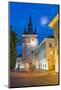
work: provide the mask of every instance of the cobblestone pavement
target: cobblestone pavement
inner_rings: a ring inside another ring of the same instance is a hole
[[[22,71],[24,72],[16,71],[11,71],[10,74],[10,82],[9,80],[10,87],[17,87],[30,86],[35,86],[48,85],[58,85],[59,84],[58,73],[56,73],[53,71],[48,71],[50,72],[44,71],[45,72],[41,71],[42,72],[38,71],[28,72]]]

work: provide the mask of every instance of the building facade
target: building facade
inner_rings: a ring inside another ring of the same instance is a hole
[[[58,67],[59,61],[59,56],[58,58],[59,54],[58,56],[59,52],[59,15],[57,14],[53,20],[49,23],[49,26],[54,29],[54,33],[55,43],[55,72],[56,72],[60,71],[58,69],[59,65]]]
[[[25,66],[24,68],[24,63],[22,59],[22,56],[18,55],[20,56],[17,56],[17,58],[15,68],[17,70],[24,70]]]
[[[55,57],[54,58],[55,50],[54,47],[55,47],[55,41],[54,38],[46,38],[42,41],[35,52],[36,52],[36,55],[34,55],[34,65],[36,65],[36,68],[38,64],[38,68],[39,70],[54,70],[55,69]],[[36,62],[36,59],[37,59],[37,65],[36,65],[35,61]],[[35,57],[35,56],[37,56]],[[37,58],[36,57],[37,57]],[[36,59],[35,58],[36,58]]]

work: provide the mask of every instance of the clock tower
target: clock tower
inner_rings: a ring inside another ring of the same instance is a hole
[[[24,27],[24,32],[22,36],[23,42],[23,58],[25,65],[26,68],[24,69],[29,70],[30,68],[30,63],[32,63],[33,57],[32,57],[34,52],[36,49],[38,45],[38,39],[37,30],[35,28],[33,31],[33,26],[31,17],[29,17],[29,21],[27,29],[27,31]]]

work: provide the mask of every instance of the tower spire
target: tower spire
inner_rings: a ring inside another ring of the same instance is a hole
[[[28,33],[33,33],[33,28],[32,19],[30,15],[29,20],[28,29]]]

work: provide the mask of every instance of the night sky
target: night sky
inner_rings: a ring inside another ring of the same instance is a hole
[[[9,21],[10,25],[12,25],[14,31],[17,33],[19,39],[20,38],[22,37],[22,33],[24,32],[24,28],[27,28],[28,27],[29,17],[31,16],[34,30],[36,27],[38,35],[39,36],[38,39],[39,43],[41,43],[43,39],[49,36],[54,36],[54,30],[50,27],[48,27],[48,25],[53,19],[57,14],[58,12],[58,5],[52,5],[40,4],[36,4],[24,3],[10,2],[9,5]],[[17,54],[21,54],[22,52],[22,44],[20,43],[18,43],[17,48]]]

